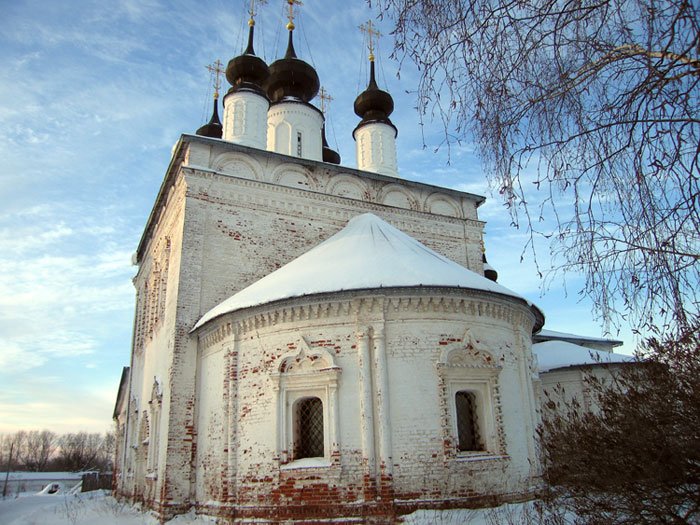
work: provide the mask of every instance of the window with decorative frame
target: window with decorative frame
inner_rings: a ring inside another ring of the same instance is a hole
[[[310,348],[303,338],[295,350],[282,357],[276,374],[278,394],[278,447],[281,464],[290,468],[296,465],[301,466],[311,462],[318,466],[330,466],[333,453],[339,450],[338,438],[339,434],[338,405],[338,380],[342,370],[335,365],[332,355],[322,348]]]
[[[506,454],[505,439],[503,430],[498,377],[502,368],[500,360],[495,359],[493,355],[479,346],[468,331],[462,340],[446,347],[443,351],[437,366],[445,402],[445,432],[446,442],[453,444],[451,453],[458,457],[485,456],[490,455],[501,456]]]

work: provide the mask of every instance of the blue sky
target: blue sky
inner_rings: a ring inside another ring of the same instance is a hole
[[[191,133],[209,119],[212,91],[206,65],[218,59],[225,63],[245,48],[247,1],[201,0],[73,0],[66,2],[3,0],[4,23],[0,27],[0,159],[0,432],[47,428],[59,432],[83,430],[102,431],[109,429],[121,368],[129,362],[134,301],[132,257],[169,160],[171,150],[181,133]],[[384,36],[379,47],[379,85],[393,94],[396,109],[391,118],[398,128],[399,176],[489,196],[479,212],[487,223],[487,251],[491,264],[500,272],[499,282],[536,302],[547,313],[547,328],[599,337],[603,333],[586,301],[579,301],[580,281],[574,276],[550,283],[545,295],[531,257],[519,262],[525,235],[510,226],[510,219],[496,196],[492,198],[478,161],[468,144],[452,148],[449,165],[445,147],[435,152],[443,137],[440,122],[419,127],[414,94],[418,76],[412,64],[404,64],[397,79],[398,64],[389,59],[391,39]],[[362,0],[352,2],[307,0],[297,21],[296,49],[299,56],[315,65],[322,84],[332,97],[328,127],[329,143],[340,152],[344,165],[356,167],[352,131],[359,119],[352,112],[352,101],[367,83],[366,51],[358,26],[376,15]],[[283,55],[285,44],[283,1],[271,0],[258,10],[255,51],[269,62]],[[550,264],[548,247],[542,242],[538,246],[539,263],[546,269]],[[625,330],[618,337],[626,341],[626,351],[632,351],[632,336]]]

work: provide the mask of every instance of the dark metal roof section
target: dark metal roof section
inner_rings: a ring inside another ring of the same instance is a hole
[[[497,271],[488,263],[485,253],[482,254],[482,259],[484,266],[484,276],[488,279],[497,283],[498,275]]]
[[[323,162],[335,164],[340,164],[341,160],[339,153],[332,149],[330,147],[327,141],[325,133],[325,123],[322,129],[322,158]]]
[[[249,29],[248,44],[246,49],[242,55],[235,57],[229,61],[226,70],[226,77],[228,81],[232,86],[229,90],[229,93],[236,92],[242,90],[252,91],[262,96],[268,97],[262,87],[270,73],[268,66],[262,59],[255,55],[253,46],[254,30],[254,22],[251,18],[249,22]]]
[[[362,120],[355,129],[356,130],[367,124],[377,122],[385,123],[391,126],[398,132],[388,116],[393,112],[394,104],[392,97],[389,93],[378,88],[375,78],[375,64],[373,60],[370,63],[370,79],[367,89],[360,94],[356,99],[354,103],[354,111]]]
[[[214,138],[222,138],[223,127],[218,114],[218,98],[214,97],[213,112],[210,121],[206,124],[197,129],[196,134],[199,135]]]
[[[270,74],[263,86],[272,104],[288,99],[309,103],[317,94],[320,87],[319,77],[313,67],[296,56],[293,44],[293,29],[290,29],[287,49],[284,58],[277,60],[270,65]]]

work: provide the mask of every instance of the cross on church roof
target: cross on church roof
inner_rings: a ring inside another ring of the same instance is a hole
[[[223,65],[219,59],[212,64],[206,66],[206,69],[209,70],[212,76],[214,91],[214,98],[217,99],[219,98],[219,91],[221,87],[221,76],[224,72]]]
[[[319,94],[321,108],[321,112],[325,114],[330,104],[333,99],[323,87],[321,87]]]
[[[256,2],[259,4],[266,4],[268,0],[251,0],[250,3],[250,7],[248,11],[250,18],[248,22],[249,27],[250,26],[254,26],[255,24],[254,18],[257,13],[255,11],[255,6]]]
[[[294,20],[294,6],[296,5],[300,6],[304,4],[299,0],[287,0],[288,6],[288,19],[289,21],[286,27],[290,31],[294,29],[295,27],[293,20]]]
[[[379,38],[381,34],[374,26],[372,21],[368,19],[368,22],[359,26],[360,30],[368,35],[369,60],[374,62],[374,37]]]

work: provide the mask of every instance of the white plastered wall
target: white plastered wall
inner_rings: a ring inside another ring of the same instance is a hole
[[[319,161],[322,161],[322,146],[321,131],[323,124],[323,117],[319,110],[307,104],[294,102],[281,102],[270,107],[267,117],[268,124],[267,133],[267,150],[295,157]]]
[[[225,95],[224,103],[223,139],[235,143],[264,150],[267,142],[267,115],[269,103],[264,97],[251,91],[238,91]]]
[[[297,306],[289,305],[280,311],[259,312],[254,321],[238,324],[238,335],[231,333],[222,340],[224,346],[239,338],[236,392],[239,407],[229,416],[236,428],[237,442],[229,444],[230,463],[237,466],[227,484],[238,487],[251,502],[270,494],[281,480],[300,475],[312,467],[317,480],[332,481],[341,487],[360,484],[365,476],[382,483],[385,475],[392,476],[397,498],[438,493],[445,497],[527,493],[532,489],[535,411],[532,395],[522,396],[523,390],[531,393],[529,348],[518,335],[520,327],[531,327],[532,320],[525,307],[506,300],[470,297],[468,292],[453,301],[433,298],[357,299],[351,303],[330,301],[313,307],[302,299]],[[327,383],[337,386],[337,399],[317,393],[318,386],[305,376],[309,394],[323,399],[325,430],[330,433],[325,456],[314,463],[290,461],[288,440],[279,437],[291,428],[278,403],[290,405],[279,365],[292,354],[298,363],[310,354],[328,355],[329,365],[320,356],[312,361],[323,364],[315,374],[320,377],[333,372]],[[453,392],[443,380],[441,365],[451,378],[468,385],[488,383],[483,392],[484,432],[488,432],[486,451],[463,454],[454,451]],[[219,411],[219,385],[201,385],[215,393],[198,398],[200,414]],[[216,498],[216,494],[202,486],[201,499]],[[197,464],[197,477],[206,476],[207,465]],[[220,321],[221,326],[240,318],[234,314]],[[365,391],[378,393],[369,396],[363,409]]]
[[[354,132],[358,169],[389,176],[397,177],[398,173],[396,150],[396,130],[390,125],[379,122],[364,124]]]

